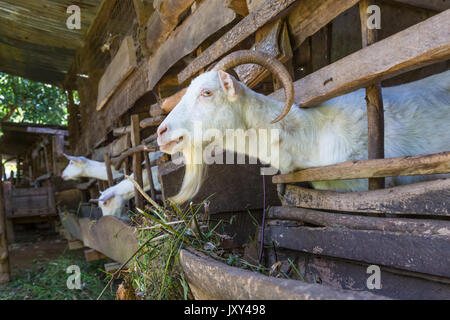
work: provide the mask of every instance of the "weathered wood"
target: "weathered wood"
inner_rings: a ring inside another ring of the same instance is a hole
[[[447,10],[396,34],[358,51],[299,80],[294,83],[295,97],[295,103],[302,107],[310,107],[332,98],[372,84],[405,72],[448,59],[450,55],[450,44],[448,40],[450,36],[450,11]],[[274,99],[284,101],[284,90],[279,90],[270,95]]]
[[[450,235],[443,235],[413,234],[408,233],[367,230],[356,230],[344,228],[325,227],[321,228],[303,227],[287,227],[268,225],[265,231],[265,244],[275,243],[279,247],[326,256],[341,258],[406,270],[450,278]]]
[[[122,42],[120,48],[103,75],[100,80],[98,86],[97,110],[101,110],[115,91],[116,89],[130,74],[136,67],[137,63],[136,59],[136,55],[133,38],[130,36],[126,36]]]
[[[113,135],[116,136],[121,136],[131,132],[131,127],[129,126],[125,126],[123,127],[115,128],[113,131]]]
[[[442,235],[446,236],[450,235],[450,221],[426,220],[425,219],[387,218],[371,217],[338,213],[334,213],[308,209],[291,207],[272,207],[268,213],[267,219],[289,220],[300,221],[319,226],[330,227],[342,227],[361,230],[373,230],[395,232],[417,233],[435,235]]]
[[[134,152],[133,155],[133,171],[134,177],[139,186],[143,187],[142,169],[141,164],[142,163],[141,152]],[[139,146],[140,140],[139,115],[131,115],[131,141],[133,148]],[[144,209],[144,202],[143,197],[137,189],[138,188],[134,188],[136,208]]]
[[[450,173],[450,151],[427,155],[408,156],[384,159],[364,160],[352,160],[332,165],[310,168],[292,173],[273,176],[272,183],[285,183],[315,181],[337,180],[348,179],[355,179],[377,177],[406,176]]]
[[[161,108],[161,104],[160,103],[156,103],[152,105],[151,105],[149,109],[149,113],[151,117],[154,117],[159,116],[166,113],[166,111],[165,110]]]
[[[69,251],[70,250],[76,250],[84,248],[84,245],[82,241],[78,240],[72,240],[68,242]]]
[[[84,255],[87,262],[90,262],[100,260],[106,258],[106,256],[100,252],[97,251],[93,249],[89,249],[84,251]]]
[[[234,11],[239,15],[244,17],[244,16],[248,15],[249,11],[249,10],[247,6],[246,0],[226,0],[226,6]]]
[[[179,82],[182,83],[194,75],[200,70],[204,68],[232,49],[272,19],[282,13],[287,8],[297,0],[268,0],[256,10],[248,15],[237,24],[228,32],[207,49],[183,70],[178,75]]]
[[[151,127],[153,126],[157,126],[165,119],[165,115],[161,115],[159,116],[148,118],[146,118],[140,121],[140,127],[143,128]]]
[[[150,195],[152,199],[156,200],[156,193],[152,176],[151,164],[149,156],[147,152],[144,152],[145,166],[150,187]]]
[[[153,89],[156,84],[167,71],[172,66],[183,57],[195,50],[199,45],[209,37],[236,19],[236,13],[225,6],[225,1],[221,0],[211,0],[200,3],[199,8],[186,19],[167,39],[157,50],[149,60],[148,89]],[[214,16],[214,20],[210,18]]]
[[[110,187],[114,185],[114,181],[112,171],[111,165],[111,161],[110,154],[107,152],[105,152],[104,155],[104,161],[106,168],[108,182],[108,186]]]
[[[448,9],[450,9],[450,2],[447,0],[394,0],[394,1],[410,5],[415,6],[419,8],[423,8],[438,11],[444,11]]]
[[[0,284],[5,283],[10,281],[10,275],[9,256],[7,239],[6,216],[4,198],[3,186],[3,182],[0,177]],[[3,171],[3,162],[2,155],[0,155],[0,167]]]
[[[151,0],[133,0],[133,4],[135,9],[138,22],[139,26],[141,26],[145,25],[151,15],[154,11],[153,5],[153,1]]]
[[[381,278],[381,288],[373,289],[369,289],[367,285],[367,280],[370,275],[367,271],[370,264],[325,256],[321,255],[312,255],[307,253],[285,249],[277,248],[275,255],[275,250],[267,248],[266,253],[268,257],[266,264],[270,266],[277,262],[282,262],[282,269],[286,270],[293,263],[302,276],[299,275],[291,269],[290,275],[295,279],[301,279],[309,283],[314,283],[319,282],[323,285],[335,288],[357,291],[357,292],[364,291],[374,293],[393,299],[416,300],[442,299],[447,300],[450,298],[450,282],[448,278],[439,277],[430,275],[380,266]],[[291,263],[287,260],[290,259]]]
[[[294,300],[350,299],[384,299],[386,298],[365,292],[358,292],[347,290],[337,289],[317,284],[306,283],[298,281],[265,276],[263,274],[229,266],[227,264],[219,262],[200,253],[182,250],[180,254],[180,263],[182,267],[188,283],[196,299],[247,300],[285,299]]]
[[[384,158],[384,109],[380,82],[367,86],[366,91],[367,112],[368,130],[368,159],[380,159]],[[367,11],[368,7],[375,4],[375,1],[371,0],[361,0],[359,3],[361,26],[362,40],[362,47],[364,48],[371,45],[377,41],[377,33],[376,29],[369,29],[367,25],[367,21],[369,17]],[[384,188],[385,184],[385,178],[370,178],[368,182],[369,190],[374,190]]]
[[[315,190],[292,185],[286,185],[285,190],[280,194],[280,198],[284,206],[292,206],[316,209],[331,210],[349,212],[374,213],[407,214],[430,215],[450,215],[450,179],[440,179],[435,181],[423,182],[380,190],[361,192],[340,192]]]
[[[149,152],[156,151],[156,147],[154,146],[142,145],[142,144],[135,147],[130,148],[124,152],[119,156],[115,158],[111,159],[111,161],[114,165],[116,170],[119,170],[123,162],[130,156],[136,153],[145,152],[145,153]]]
[[[187,88],[184,88],[175,94],[163,100],[162,104],[161,105],[161,109],[168,113],[175,108],[175,107],[185,94],[187,90]]]
[[[150,17],[146,25],[147,27],[147,38],[146,40],[149,53],[152,54],[162,45],[169,35],[175,28],[179,22],[181,16],[192,4],[196,0],[175,0],[167,1],[157,0],[153,2],[156,10]]]

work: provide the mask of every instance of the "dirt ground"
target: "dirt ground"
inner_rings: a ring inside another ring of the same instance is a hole
[[[9,245],[10,268],[13,275],[20,270],[31,269],[39,262],[44,262],[53,260],[61,255],[67,247],[67,240],[63,238],[57,233],[47,229],[42,230],[36,229],[19,231],[16,235],[17,242],[10,244]]]

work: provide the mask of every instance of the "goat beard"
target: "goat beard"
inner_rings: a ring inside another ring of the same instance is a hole
[[[204,180],[206,171],[206,166],[202,160],[200,164],[193,162],[193,153],[191,147],[187,150],[182,150],[185,158],[185,172],[181,188],[178,194],[170,198],[170,200],[178,204],[182,204],[196,195],[200,189]]]

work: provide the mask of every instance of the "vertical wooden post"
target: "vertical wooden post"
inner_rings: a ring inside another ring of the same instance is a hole
[[[5,283],[10,281],[10,276],[9,257],[7,241],[6,232],[6,217],[4,204],[3,189],[3,182],[0,178],[0,283]],[[3,172],[3,166],[2,157],[0,154],[0,165]]]
[[[152,177],[151,163],[150,160],[148,153],[149,152],[144,152],[145,164],[146,169],[150,187],[150,191],[151,197],[153,200],[156,200],[156,193]]]
[[[140,126],[139,115],[131,115],[131,139],[132,147],[137,147],[140,143]],[[143,186],[142,171],[142,165],[141,167],[142,159],[141,154],[142,153],[138,152],[133,154],[133,168],[134,178],[141,188]],[[135,200],[136,208],[144,209],[144,204],[143,197],[135,187]]]
[[[111,165],[110,157],[109,153],[105,151],[104,154],[104,160],[106,168],[108,181],[108,186],[110,187],[114,185],[114,181],[112,172]]]
[[[68,114],[69,112],[68,121],[69,140],[70,148],[75,151],[75,146],[78,140],[78,138],[80,134],[80,125],[78,119],[78,115],[79,111],[77,106],[74,101],[73,96],[73,91],[70,90],[66,93],[68,93]]]
[[[379,81],[378,83],[371,85],[366,88],[367,116],[368,126],[368,159],[375,159],[384,158],[384,115],[383,102],[381,90],[381,84]],[[367,13],[367,8],[375,2],[372,0],[361,0],[359,4],[362,36],[362,46],[365,47],[377,42],[377,33],[376,29],[369,29],[367,25],[368,14]],[[371,178],[369,181],[369,190],[384,188],[385,184],[385,178]]]

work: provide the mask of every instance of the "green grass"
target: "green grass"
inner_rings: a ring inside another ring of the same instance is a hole
[[[49,261],[42,263],[36,260],[34,268],[27,270],[22,270],[14,272],[12,281],[6,284],[0,286],[0,300],[88,300],[95,299],[102,290],[106,284],[105,279],[106,275],[101,270],[105,261],[101,260],[93,262],[86,262],[85,257],[78,252],[70,251],[66,250],[55,260]],[[81,273],[81,289],[68,289],[67,284],[67,279],[71,274],[66,273],[67,269],[70,265],[75,265],[79,266]],[[115,290],[107,290],[102,299],[115,299]]]

